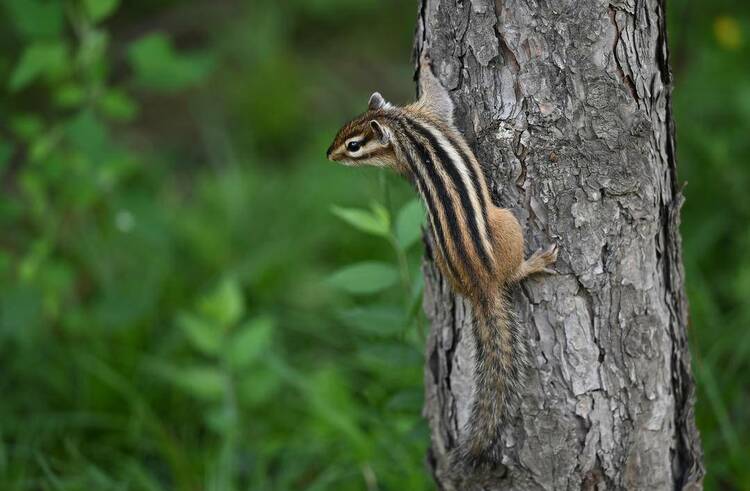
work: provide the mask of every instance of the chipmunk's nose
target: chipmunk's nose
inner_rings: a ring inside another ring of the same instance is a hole
[[[334,158],[333,151],[334,150],[333,146],[330,146],[327,150],[326,157],[327,155],[328,160],[333,161],[337,160]]]

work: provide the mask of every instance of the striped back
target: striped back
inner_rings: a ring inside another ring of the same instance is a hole
[[[398,160],[403,159],[426,205],[431,225],[448,273],[463,286],[470,284],[473,278],[482,277],[496,269],[488,221],[489,195],[485,177],[475,157],[461,135],[441,121],[421,112],[407,108],[388,110],[380,118],[381,122],[390,129],[393,135],[392,144]]]

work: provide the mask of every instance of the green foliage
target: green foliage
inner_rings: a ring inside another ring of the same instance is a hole
[[[41,76],[45,76],[51,81],[62,77],[69,68],[69,56],[65,45],[58,42],[39,41],[28,45],[25,49],[13,72],[10,77],[8,88],[13,92],[21,90]]]
[[[393,285],[398,279],[398,274],[395,268],[385,263],[371,261],[367,261],[351,265],[336,272],[328,280],[329,284],[350,293],[360,294],[377,293]]]
[[[364,232],[379,236],[388,237],[390,230],[390,216],[385,208],[378,204],[373,204],[371,210],[365,210],[349,208],[335,207],[332,208],[333,213],[346,222],[358,229]]]
[[[83,0],[84,8],[90,19],[94,22],[99,22],[105,19],[114,13],[120,3],[119,0]]]
[[[5,12],[9,17],[9,27],[26,39],[37,38],[47,38],[60,36],[64,27],[64,2],[37,0],[4,0],[3,7]]]
[[[161,33],[155,33],[147,36],[131,44],[128,51],[128,57],[135,74],[135,82],[142,87],[162,91],[175,91],[197,86],[204,82],[213,67],[213,60],[210,55],[194,53],[190,55],[176,53],[168,37]]]
[[[332,4],[290,12],[276,2],[264,2],[262,19],[243,9],[204,24],[202,16],[177,15],[179,26],[152,20],[191,8],[187,5],[89,0],[72,1],[6,0],[0,22],[6,47],[0,55],[0,71],[6,75],[0,91],[0,180],[4,191],[0,199],[0,265],[0,359],[6,360],[0,382],[5,397],[0,398],[0,489],[29,489],[360,489],[368,483],[383,489],[425,489],[430,482],[421,465],[428,436],[418,411],[421,399],[421,320],[413,307],[420,288],[412,283],[420,251],[396,240],[390,217],[408,191],[403,185],[383,184],[373,172],[358,177],[325,162],[323,150],[338,115],[317,120],[314,133],[300,115],[348,95],[310,91],[331,81],[311,64],[309,85],[293,82],[304,56],[318,56],[328,48],[306,41],[305,17],[332,8],[373,15],[379,6]],[[359,229],[348,231],[328,213],[332,203],[358,202],[370,182],[370,197],[385,202],[362,214],[349,208],[338,208],[340,216]],[[394,248],[384,250],[359,231],[375,232]],[[364,88],[354,105],[339,110],[348,114],[367,102]],[[410,221],[399,224],[400,234],[416,235]],[[407,28],[399,45],[409,43]]]
[[[407,249],[413,245],[421,236],[421,226],[424,221],[425,213],[422,203],[418,199],[414,199],[403,207],[398,216],[396,222],[396,239],[401,248]]]
[[[748,54],[750,35],[750,10],[733,2],[722,1],[696,9],[682,1],[672,8],[671,30],[676,88],[674,92],[674,107],[677,123],[680,177],[689,183],[685,190],[687,200],[683,210],[683,244],[690,312],[690,339],[693,352],[694,375],[698,384],[697,419],[703,442],[708,472],[706,489],[750,489],[750,449],[745,443],[750,433],[750,414],[747,403],[747,374],[750,369],[750,331],[746,328],[750,322],[749,283],[750,257],[747,253],[749,244],[750,200],[745,188],[750,182],[750,143],[746,137],[750,128],[750,84]]]
[[[0,489],[287,490],[430,489],[423,462],[429,434],[421,417],[424,320],[421,315],[420,234],[425,212],[404,183],[374,170],[352,171],[325,162],[324,151],[340,121],[364,109],[370,92],[376,88],[398,101],[412,97],[408,56],[417,8],[397,1],[265,0],[206,9],[196,2],[92,0],[4,0],[0,5],[0,113],[0,360]],[[669,4],[681,176],[689,181],[683,227],[696,378],[699,385],[698,417],[707,455],[709,489],[749,489],[747,386],[750,308],[746,298],[750,289],[748,169],[750,112],[748,9],[724,0],[705,6],[683,0]]]

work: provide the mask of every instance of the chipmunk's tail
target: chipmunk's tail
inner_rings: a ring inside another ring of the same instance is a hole
[[[476,349],[474,398],[469,421],[464,436],[453,457],[461,467],[473,467],[499,464],[501,457],[500,431],[518,408],[528,369],[530,363],[526,339],[511,309],[507,291],[503,291],[498,297],[488,302],[476,312],[473,331]]]

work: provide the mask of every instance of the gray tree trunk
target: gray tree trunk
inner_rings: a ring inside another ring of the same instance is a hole
[[[527,253],[556,241],[561,247],[556,276],[527,280],[514,294],[516,310],[527,329],[534,360],[520,413],[504,432],[504,475],[487,489],[628,489],[700,489],[704,472],[700,442],[693,415],[694,391],[686,334],[687,320],[679,230],[680,193],[676,171],[664,0],[422,0],[416,38],[417,52],[427,45],[438,77],[454,96],[458,123],[483,163],[498,204],[513,209],[526,231]],[[432,444],[428,460],[440,489],[454,489],[447,467],[447,454],[455,445],[469,414],[472,393],[473,349],[470,306],[452,293],[428,257],[424,269],[426,280],[425,308],[432,325],[426,353],[426,415],[431,426]]]

